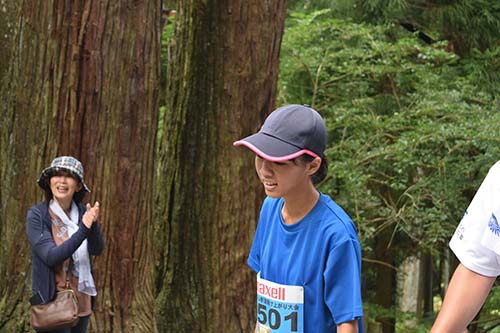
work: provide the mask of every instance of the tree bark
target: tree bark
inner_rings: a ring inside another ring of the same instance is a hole
[[[0,330],[10,332],[26,330],[28,326],[28,298],[31,293],[29,249],[25,233],[25,216],[28,208],[42,199],[42,192],[35,183],[39,174],[56,155],[72,155],[84,162],[85,180],[93,192],[83,200],[101,203],[101,220],[106,244],[105,253],[93,261],[98,290],[97,311],[92,317],[91,332],[152,332],[154,328],[154,267],[151,242],[152,234],[154,163],[157,124],[161,1],[34,1],[20,2],[20,15],[17,21],[16,47],[13,51],[7,80],[2,92],[2,106],[0,152],[0,235],[1,239],[0,272]]]
[[[12,48],[12,43],[15,33],[15,24],[18,2],[14,0],[0,0],[0,10],[1,14],[0,27],[0,78],[6,77],[5,76],[6,71],[7,73],[9,61]]]
[[[185,0],[179,2],[176,17],[176,29],[167,76],[167,104],[159,157],[156,222],[157,228],[157,322],[159,332],[251,332],[255,324],[255,276],[245,263],[251,244],[263,195],[253,171],[253,153],[232,147],[232,142],[257,130],[267,115],[274,107],[278,66],[278,58],[284,23],[285,1],[234,0],[212,1]]]
[[[422,301],[421,264],[421,260],[420,256],[412,256],[403,260],[402,264],[399,265],[399,270],[397,273],[397,303],[399,310],[409,313],[413,313],[416,315],[411,319],[405,321],[405,327],[414,328],[419,320],[422,318],[422,314],[421,307]]]

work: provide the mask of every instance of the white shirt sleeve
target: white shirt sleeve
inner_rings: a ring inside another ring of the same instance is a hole
[[[486,276],[495,277],[500,275],[500,164],[500,160],[492,166],[473,199],[468,208],[454,234],[450,242],[450,247],[462,264],[469,269],[475,272]]]

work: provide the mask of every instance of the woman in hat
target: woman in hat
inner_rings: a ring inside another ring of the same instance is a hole
[[[343,333],[363,332],[362,319],[363,312],[360,288],[361,250],[355,226],[347,214],[328,196],[318,191],[315,185],[324,179],[327,173],[327,164],[324,153],[326,146],[326,127],[320,115],[314,109],[301,105],[289,105],[277,109],[268,116],[259,132],[234,143],[248,148],[256,154],[255,161],[256,171],[267,195],[262,207],[259,221],[247,263],[257,274],[257,323],[256,332]]]
[[[87,332],[90,315],[92,311],[92,301],[97,292],[93,277],[90,257],[101,254],[104,247],[104,242],[98,221],[99,213],[99,205],[97,201],[92,207],[88,202],[85,206],[81,202],[86,192],[91,192],[84,181],[84,171],[81,162],[70,156],[62,156],[54,159],[49,167],[43,170],[37,182],[44,191],[46,200],[28,209],[26,228],[32,254],[32,289],[33,295],[30,300],[33,305],[47,303],[54,299],[57,290],[65,287],[67,275],[70,285],[75,292],[78,300],[79,314],[80,319],[77,326],[71,329],[56,330],[52,332],[63,333]]]

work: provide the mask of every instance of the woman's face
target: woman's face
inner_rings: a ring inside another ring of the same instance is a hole
[[[68,172],[60,171],[55,175],[50,178],[50,188],[53,195],[54,200],[63,203],[71,202],[74,194],[82,189],[82,184],[76,179],[72,177]]]
[[[294,195],[304,190],[307,186],[311,186],[311,180],[310,178],[311,172],[309,165],[297,159],[293,161],[277,162],[271,162],[256,155],[255,162],[256,171],[260,180],[264,186],[265,191],[267,195],[274,198],[285,197],[288,195]]]

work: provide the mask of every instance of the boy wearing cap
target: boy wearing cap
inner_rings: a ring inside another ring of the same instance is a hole
[[[450,247],[460,262],[451,280],[440,312],[432,328],[431,333],[467,333],[466,327],[473,319],[479,311],[496,279],[500,274],[500,160],[488,170],[489,171],[478,190],[463,217],[450,242]]]
[[[259,132],[234,143],[235,146],[244,146],[256,153],[255,164],[257,173],[267,195],[262,207],[259,221],[247,263],[257,274],[257,323],[256,332],[343,333],[363,332],[360,272],[361,268],[361,251],[356,229],[348,215],[329,197],[316,189],[314,185],[325,179],[327,172],[327,164],[324,154],[326,146],[326,127],[320,115],[314,109],[301,105],[288,105],[273,111],[267,118]]]
[[[58,290],[64,288],[68,274],[71,288],[75,291],[78,301],[79,321],[76,327],[51,331],[59,333],[82,333],[87,332],[89,318],[92,311],[91,297],[96,296],[97,292],[93,277],[90,256],[95,256],[102,253],[104,246],[104,241],[97,221],[99,214],[99,203],[84,206],[81,202],[86,192],[91,192],[84,181],[82,164],[72,156],[62,156],[54,159],[49,167],[43,170],[37,182],[45,193],[46,200],[30,208],[27,214],[26,230],[32,253],[32,289],[33,295],[30,300],[32,305],[45,304],[53,300]]]

